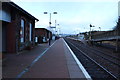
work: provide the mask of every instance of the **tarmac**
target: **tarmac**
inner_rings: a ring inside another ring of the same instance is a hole
[[[42,44],[40,44],[37,46],[32,50],[28,51],[24,51],[17,54],[7,54],[6,56],[7,58],[8,59],[3,62],[3,69],[2,77],[5,78],[77,78],[87,80],[87,79],[91,80],[91,78],[87,72],[77,58],[67,44],[64,40],[65,39],[61,38],[55,41],[52,41],[50,47],[48,43]]]

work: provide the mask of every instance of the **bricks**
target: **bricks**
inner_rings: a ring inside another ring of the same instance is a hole
[[[8,22],[3,20],[3,21],[5,25],[1,27],[6,27],[6,29],[4,33],[2,34],[6,37],[7,40],[2,44],[5,45],[6,43],[6,52],[9,53],[15,53],[24,49],[25,49],[26,42],[28,42],[30,37],[30,22],[32,25],[31,33],[32,31],[31,38],[32,38],[31,41],[33,45],[35,44],[34,39],[35,41],[35,30],[34,32],[35,28],[34,30],[35,26],[35,20],[39,21],[37,20],[39,19],[37,19],[27,12],[14,3],[12,2],[4,2],[3,4],[2,2],[3,10],[5,9],[10,11],[7,12],[6,10],[6,12],[7,16],[11,17],[11,21]],[[24,42],[22,43],[20,42],[21,36],[20,38],[21,23],[21,19],[24,19]],[[3,34],[7,34],[8,35],[5,35]]]
[[[49,37],[51,40],[52,38],[52,32],[44,28],[35,28],[35,36],[38,37],[38,43],[48,42]],[[44,40],[46,41],[43,41]]]

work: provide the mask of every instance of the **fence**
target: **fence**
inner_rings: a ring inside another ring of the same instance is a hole
[[[92,40],[94,41],[107,40],[111,40],[120,39],[120,30],[111,30],[113,31],[108,31],[98,34],[92,34]]]

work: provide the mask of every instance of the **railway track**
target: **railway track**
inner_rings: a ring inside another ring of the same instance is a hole
[[[80,45],[78,41],[78,43],[76,42],[73,43],[77,46],[80,46],[80,50],[82,47],[82,50],[86,50],[84,49],[91,51],[89,52],[93,52],[91,53],[102,58],[103,59],[104,59],[120,67],[120,59],[117,57],[109,55],[102,51],[98,50],[94,48],[88,47],[90,46],[85,46],[84,44]],[[88,55],[89,55],[89,54],[88,53]]]
[[[117,80],[118,78],[118,77],[114,75],[114,74],[109,71],[94,59],[95,58],[92,58],[96,56],[91,57],[88,53],[90,51],[84,47],[83,46],[79,46],[79,44],[74,41],[70,41],[70,39],[65,38],[65,40],[73,51],[83,65],[86,69],[93,79],[103,79],[107,80],[105,79],[112,80]],[[80,47],[81,47],[83,48],[81,49]],[[97,56],[98,58],[100,57],[98,56]],[[85,51],[86,49],[86,53]]]
[[[112,57],[117,59],[120,60],[120,58],[118,56],[119,56],[119,53],[113,53],[113,49],[112,50],[111,49],[106,49],[107,48],[101,47],[96,45],[95,47],[99,48],[97,50],[99,52],[103,53],[104,54],[108,56]],[[106,53],[110,53],[110,55],[106,54],[104,52],[106,52]],[[104,52],[102,52],[102,49]],[[101,49],[99,50],[99,49]],[[94,48],[93,49],[94,49]],[[106,50],[105,50],[106,49]],[[100,50],[101,50],[101,51]],[[117,57],[116,57],[117,56]]]
[[[75,46],[79,47],[80,51],[81,50],[86,54],[96,61],[101,65],[105,67],[103,68],[105,68],[117,77],[120,77],[119,70],[120,72],[120,60],[118,60],[115,58],[111,57],[107,55],[108,56],[104,55],[103,56],[103,52],[101,53],[96,50],[96,48],[92,49],[88,46],[83,45],[85,44],[80,44],[80,42],[72,40],[68,40],[71,41],[72,41],[72,44],[73,42]]]

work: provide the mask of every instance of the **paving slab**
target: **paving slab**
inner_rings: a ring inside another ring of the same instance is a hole
[[[78,65],[71,53],[69,49],[66,45],[66,44],[62,38],[58,40],[57,40],[54,45],[51,46],[45,53],[36,63],[36,64],[31,67],[22,77],[23,78],[77,78],[86,80],[88,79],[85,79],[86,77],[83,72]]]
[[[27,50],[21,51],[23,52],[15,53],[8,53],[4,55],[5,59],[2,63],[2,77],[5,78],[16,78],[16,77],[22,70],[23,72],[23,68],[24,69],[31,64],[32,61],[39,55],[47,48],[49,47],[49,44],[47,43],[43,43],[45,44],[40,44],[33,49],[29,51]],[[53,40],[52,43],[54,42]]]
[[[70,49],[67,45],[63,38],[61,38],[52,43],[50,47],[48,44],[44,44],[40,45],[33,50],[21,53],[17,55],[8,55],[9,57],[7,61],[5,62],[5,66],[3,68],[3,77],[6,78],[38,78],[70,78],[75,79],[73,78],[82,79],[86,80],[86,75],[85,75],[83,70],[80,69],[79,65],[76,61],[76,60],[73,56],[73,54]]]
[[[29,71],[25,73],[22,77],[23,78],[69,78],[68,68],[67,65],[66,58],[64,52],[63,43],[62,39],[58,39],[60,40],[56,41],[56,43],[48,49],[48,50],[36,63],[33,67],[29,69]]]

